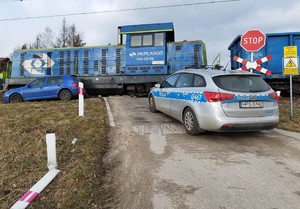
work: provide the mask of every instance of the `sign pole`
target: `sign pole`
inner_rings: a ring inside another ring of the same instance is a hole
[[[251,63],[253,63],[254,59],[254,52],[251,52]],[[253,68],[252,69],[251,67],[250,72],[253,73]]]
[[[292,119],[293,115],[293,96],[292,81],[292,75],[290,75],[290,116]]]

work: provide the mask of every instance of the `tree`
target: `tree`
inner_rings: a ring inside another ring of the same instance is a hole
[[[56,47],[54,48],[69,47],[80,47],[85,45],[86,43],[83,41],[82,34],[78,32],[76,27],[75,24],[73,24],[69,26],[67,23],[65,18],[64,17],[61,28],[59,32],[58,36],[55,37],[55,35],[50,27],[45,27],[45,30],[37,35],[34,42],[30,43],[25,43],[20,46],[16,47],[16,50],[32,49],[47,48],[51,48]]]
[[[21,47],[22,50],[24,50],[28,49],[28,45],[27,44],[23,44]]]
[[[76,26],[73,23],[72,25],[68,27],[67,42],[68,46],[76,47],[80,47],[85,45],[87,43],[83,43],[83,41],[81,37],[81,34],[77,32]]]
[[[68,31],[66,21],[65,17],[63,20],[62,27],[58,36],[57,38],[56,36],[56,42],[55,47],[59,48],[60,47],[66,47],[67,45],[66,46],[67,38],[67,29]]]
[[[40,40],[38,35],[37,35],[34,42],[31,44],[30,44],[29,48],[32,49],[37,49],[41,48],[39,42],[40,44]]]
[[[25,50],[30,49],[30,44],[26,43],[24,43],[24,44],[16,46],[14,49],[15,50]]]
[[[65,18],[63,20],[62,27],[58,36],[57,38],[56,36],[56,42],[55,47],[77,47],[84,46],[86,43],[83,42],[81,34],[77,32],[76,26],[73,24],[69,26],[70,25],[67,25]]]
[[[38,40],[37,45],[38,43],[38,47],[36,48],[50,48],[54,47],[53,38],[54,40],[54,35],[51,29],[48,26],[44,29],[46,30],[42,33],[40,33],[38,34],[36,39]]]

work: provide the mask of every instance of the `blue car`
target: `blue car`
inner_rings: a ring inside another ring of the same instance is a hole
[[[3,97],[3,102],[7,103],[9,102],[13,103],[25,101],[36,100],[55,99],[57,98],[61,100],[71,100],[73,97],[78,96],[78,80],[76,76],[68,75],[64,75],[60,76],[50,76],[42,77],[38,78],[26,85],[26,86],[10,90],[5,93]]]

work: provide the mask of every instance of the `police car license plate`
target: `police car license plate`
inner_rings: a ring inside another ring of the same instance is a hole
[[[244,102],[240,102],[240,108],[263,108],[263,102],[261,101],[248,101]]]

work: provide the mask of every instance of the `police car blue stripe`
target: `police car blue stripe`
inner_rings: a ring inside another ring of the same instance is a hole
[[[201,103],[206,103],[207,101],[205,97],[202,92],[193,92],[177,91],[171,92],[155,91],[151,91],[155,97],[163,98],[167,98],[172,100],[189,101]],[[276,102],[276,100],[271,98],[266,94],[261,94],[263,95],[258,95],[254,98],[250,95],[236,95],[233,99],[229,100],[226,100],[221,102],[222,104],[238,102],[243,101],[263,101]]]
[[[207,102],[206,98],[204,97],[203,92],[195,92],[177,91],[171,92],[155,91],[151,91],[155,97],[163,98],[167,98],[173,100],[186,101],[190,101],[199,103],[203,103]]]

